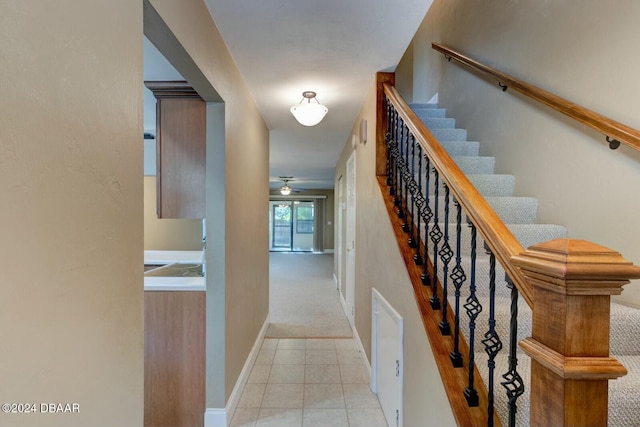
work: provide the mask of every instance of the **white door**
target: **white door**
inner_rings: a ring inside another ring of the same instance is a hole
[[[337,231],[336,236],[337,263],[336,282],[337,289],[342,293],[343,276],[342,275],[344,270],[343,249],[343,236],[344,230],[343,215],[345,207],[344,198],[344,188],[343,190],[344,183],[343,176],[340,176],[338,180],[338,212],[336,228]]]
[[[356,248],[355,244],[356,234],[356,198],[355,161],[355,152],[353,152],[347,162],[346,169],[346,190],[347,194],[346,209],[346,294],[347,316],[352,326],[354,326],[355,308],[355,262]]]
[[[403,319],[375,289],[373,289],[372,302],[372,389],[377,395],[389,427],[402,427],[403,352]]]

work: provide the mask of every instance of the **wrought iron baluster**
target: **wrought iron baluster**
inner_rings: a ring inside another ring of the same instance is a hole
[[[511,311],[510,326],[509,349],[509,371],[502,376],[504,380],[501,384],[505,387],[509,402],[509,427],[516,426],[517,400],[524,392],[524,384],[521,377],[517,371],[517,335],[518,295],[518,291],[516,286],[507,278],[508,282],[511,287]]]
[[[474,387],[474,374],[475,362],[474,358],[475,346],[475,321],[477,317],[482,310],[482,307],[479,302],[476,295],[476,245],[477,233],[475,225],[470,222],[471,232],[471,247],[470,294],[464,306],[469,317],[469,362],[468,366],[469,374],[469,382],[467,387],[464,392],[468,405],[473,407],[479,405],[479,400],[477,392]]]
[[[412,133],[408,130],[409,134],[408,140],[410,141],[410,175],[408,185],[411,196],[411,201],[410,214],[411,220],[409,224],[408,234],[409,232],[408,244],[411,248],[415,248],[420,245],[416,243],[414,228],[414,221],[416,220],[415,213],[416,200],[418,185],[415,179],[415,161],[416,147],[417,143]]]
[[[430,173],[431,171],[430,160],[426,154],[424,156],[426,161],[425,170],[426,174],[425,181],[425,196],[426,194],[425,208],[423,211],[423,219],[425,224],[424,253],[425,261],[423,271],[421,278],[423,285],[428,286],[431,284],[431,280],[428,269],[428,247],[429,225],[433,216],[433,212],[430,205]]]
[[[485,351],[488,356],[488,409],[488,427],[494,426],[494,384],[495,358],[502,348],[502,343],[498,334],[495,328],[496,323],[495,316],[495,269],[496,261],[495,256],[491,250],[487,250],[490,256],[489,309],[489,322],[488,320],[489,330],[485,334],[482,342],[485,347]]]
[[[414,255],[414,261],[416,265],[422,265],[423,261],[421,253],[421,222],[423,215],[423,208],[425,201],[425,199],[422,193],[422,157],[423,159],[422,149],[419,143],[416,143],[418,152],[417,154],[418,160],[418,169],[417,173],[418,181],[417,185],[418,189],[416,196],[417,216],[416,235],[416,252]]]
[[[433,277],[431,277],[432,296],[429,302],[433,310],[440,310],[440,301],[437,292],[438,261],[438,245],[441,240],[443,235],[438,224],[439,216],[438,208],[439,188],[439,173],[435,168],[433,169],[434,177],[434,223],[430,233],[430,237],[433,244]]]
[[[461,261],[461,255],[462,211],[461,206],[457,201],[455,202],[456,208],[456,264],[450,276],[453,282],[455,289],[455,299],[454,334],[454,348],[450,354],[450,358],[454,367],[463,367],[463,358],[459,350],[460,328],[460,289],[466,280],[466,276]]]
[[[439,254],[443,263],[443,278],[442,315],[442,319],[439,325],[441,334],[446,336],[451,334],[451,328],[447,318],[448,304],[447,302],[448,294],[449,263],[453,256],[453,252],[449,243],[449,212],[450,190],[448,185],[443,181],[443,186],[445,191],[444,206],[444,238],[441,250],[440,249]]]
[[[398,218],[403,218],[402,200],[403,194],[403,167],[404,155],[403,151],[404,147],[404,123],[402,118],[398,116],[397,125],[397,141],[396,145],[398,150],[397,153],[396,163],[397,175],[396,179],[398,184],[396,190],[396,195],[394,203],[397,209],[396,211]]]
[[[408,220],[409,210],[409,177],[410,173],[408,165],[409,163],[409,130],[403,120],[402,123],[401,141],[402,147],[402,160],[401,164],[402,170],[403,192],[401,193],[403,197],[402,213],[399,218],[403,219],[402,229],[407,234],[409,230]]]
[[[398,206],[400,202],[400,159],[400,147],[401,149],[400,140],[400,120],[399,114],[397,110],[395,110],[394,119],[394,143],[393,147],[394,161],[394,184],[394,206]]]
[[[394,198],[394,206],[397,206],[398,200],[398,161],[399,154],[398,143],[398,113],[393,107],[391,117],[392,117],[390,145],[390,149],[391,167],[392,171],[391,176],[391,180],[392,184],[388,193]]]
[[[385,95],[386,115],[386,120],[387,124],[386,126],[385,141],[387,149],[386,169],[387,173],[387,178],[386,182],[387,186],[391,187],[393,182],[392,174],[393,168],[393,161],[391,153],[391,140],[393,139],[392,134],[392,122],[394,110],[389,99]]]

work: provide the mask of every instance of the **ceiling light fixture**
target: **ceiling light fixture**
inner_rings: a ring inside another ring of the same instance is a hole
[[[286,196],[290,194],[292,190],[291,187],[288,186],[288,180],[285,179],[284,181],[284,185],[279,190],[281,194],[282,195]]]
[[[316,93],[312,91],[306,91],[302,93],[303,98],[300,103],[291,107],[290,111],[299,123],[305,126],[314,126],[321,122],[328,111],[328,108],[319,103],[316,97]],[[310,102],[313,99],[315,103]],[[308,101],[305,103],[305,99]]]

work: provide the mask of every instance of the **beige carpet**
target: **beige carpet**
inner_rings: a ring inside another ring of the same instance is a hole
[[[351,328],[340,303],[340,297],[333,280],[333,254],[289,253],[271,252],[270,257],[270,325],[267,332],[267,337],[280,338],[303,337],[352,337]]]

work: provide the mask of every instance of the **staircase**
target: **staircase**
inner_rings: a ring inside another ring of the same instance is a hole
[[[567,229],[561,225],[536,223],[537,211],[537,199],[514,195],[515,179],[514,175],[494,174],[495,158],[479,156],[480,143],[475,141],[467,141],[467,130],[456,128],[455,119],[446,117],[446,111],[434,104],[411,104],[413,110],[508,227],[524,248],[540,242],[566,237]],[[622,427],[640,426],[640,337],[640,310],[612,303],[611,310],[610,353],[628,369],[628,375],[609,382],[609,426]],[[504,271],[498,263],[496,267],[496,330],[506,349],[509,338],[509,316],[511,309],[511,290],[506,284]],[[525,393],[517,401],[516,426],[529,426],[529,391],[530,359],[518,349],[518,371],[525,385]],[[495,388],[496,410],[503,424],[508,424],[508,400],[504,389],[500,384],[502,374],[508,371],[508,352],[503,350],[496,358]],[[478,234],[476,267],[477,295],[479,299],[488,296],[489,269],[489,256],[483,249],[483,242]],[[488,385],[487,355],[480,341],[488,323],[488,308],[484,307],[477,319],[475,359],[484,383]],[[518,302],[518,315],[517,340],[531,336],[531,309],[521,297]],[[445,200],[441,186],[438,190],[438,211],[437,216],[440,227],[444,232]],[[463,253],[463,268],[468,272],[470,265],[470,249]],[[460,300],[461,307],[469,295],[469,286],[462,286]],[[466,230],[462,233],[463,248],[469,248],[470,231]],[[461,332],[469,343],[469,331],[468,322],[462,322]],[[448,299],[450,306],[455,307],[455,297],[450,289]],[[436,191],[431,178],[430,188],[424,189],[433,197]],[[454,226],[448,225],[449,235],[455,236]],[[451,200],[449,218],[454,215],[455,209]],[[439,276],[443,278],[443,266],[438,264]],[[431,246],[428,255],[433,258]]]

